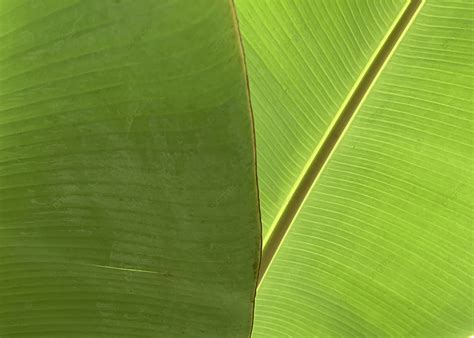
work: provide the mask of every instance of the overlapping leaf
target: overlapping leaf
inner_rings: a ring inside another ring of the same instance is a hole
[[[0,8],[0,336],[91,337],[247,336],[250,331],[260,237],[256,191],[253,139],[244,70],[231,4],[223,1],[127,1],[1,0]]]

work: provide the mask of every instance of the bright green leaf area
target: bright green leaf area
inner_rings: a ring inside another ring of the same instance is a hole
[[[231,3],[226,1],[26,0],[0,0],[0,336],[163,337],[189,336],[198,337],[248,336],[251,326],[260,238],[252,129],[243,61]]]
[[[472,232],[473,188],[472,99],[474,68],[472,56],[474,19],[472,1],[428,0],[403,38],[327,164],[298,215],[257,293],[253,337],[350,337],[361,336],[388,337],[467,337],[473,334],[472,276],[473,272]],[[364,25],[368,22],[360,22],[354,28]]]
[[[256,129],[258,173],[261,203],[264,244],[279,215],[326,132],[346,100],[351,90],[405,3],[405,0],[386,0],[382,1],[360,0],[325,1],[305,0],[298,1],[288,0],[267,1],[259,0],[235,0],[244,43]]]

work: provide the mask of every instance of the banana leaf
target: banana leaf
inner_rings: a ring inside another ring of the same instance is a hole
[[[256,118],[258,171],[261,185],[262,207],[265,234],[260,281],[256,299],[253,337],[387,337],[469,337],[474,331],[472,292],[473,261],[472,240],[473,181],[472,102],[474,8],[472,2],[432,0],[404,2],[342,1],[256,2],[240,0],[242,8],[242,29],[249,62],[249,75]],[[341,58],[348,54],[357,60],[375,49],[375,56],[368,60],[366,70]],[[355,87],[351,92],[338,80],[352,75]],[[336,109],[322,100],[343,102],[338,90],[349,98]],[[276,222],[271,220],[277,208],[283,216]],[[289,186],[295,186],[292,199],[286,197]],[[272,47],[263,46],[259,39],[272,42]],[[288,93],[271,87],[289,87]],[[280,178],[289,184],[271,184]],[[323,122],[318,116],[327,113],[328,118]],[[328,135],[322,133],[331,122]],[[305,159],[309,164],[300,171]],[[303,191],[308,194],[295,199]]]
[[[472,274],[473,164],[472,155],[473,3],[465,0],[234,0],[76,0],[0,0],[0,337],[330,337],[334,336],[465,337],[473,335]]]
[[[0,201],[0,336],[101,337],[247,336],[251,327],[260,239],[252,125],[240,42],[235,23],[235,14],[229,3],[220,1],[129,1],[1,0],[0,5]]]

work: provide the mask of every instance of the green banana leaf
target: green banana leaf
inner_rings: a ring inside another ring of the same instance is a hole
[[[266,243],[291,195],[314,154],[320,150],[320,142],[324,137],[360,75],[364,70],[406,1],[402,0],[391,0],[375,3],[369,0],[349,1],[269,1],[237,0],[236,4],[246,55],[257,139],[258,174],[261,200],[263,235]]]
[[[432,0],[403,2],[345,1],[288,1],[272,2],[240,0],[241,27],[248,58],[251,94],[256,121],[258,170],[261,189],[263,222],[265,232],[260,286],[257,292],[253,337],[327,337],[331,336],[468,337],[474,333],[472,275],[473,163],[472,98],[474,67],[472,55],[474,19],[473,2]],[[345,103],[342,95],[357,96],[357,89],[350,91],[350,78],[357,85],[357,74],[365,91],[351,121],[336,139],[333,134],[324,135],[327,125],[337,126],[346,106],[352,104],[349,98]],[[317,160],[323,142],[332,142],[335,148],[327,156],[317,176],[310,182],[299,179],[315,168],[302,163]],[[284,235],[272,219],[284,208],[293,210],[294,220],[286,219]],[[370,85],[364,84],[366,74],[373,70],[363,69],[363,62],[376,63],[379,68]],[[308,195],[296,201],[287,198],[288,191],[298,195],[302,184],[307,184]],[[383,58],[368,58],[378,48]],[[386,44],[392,44],[393,55],[384,51]]]
[[[0,201],[0,336],[101,337],[247,336],[251,327],[260,238],[252,126],[242,54],[233,10],[229,3],[220,1],[130,1],[0,0],[0,7]]]
[[[470,0],[234,0],[169,0],[0,0],[0,337],[118,337],[249,337],[325,337],[334,336],[467,337],[474,333],[472,294],[472,216],[473,204],[472,117],[474,5]]]

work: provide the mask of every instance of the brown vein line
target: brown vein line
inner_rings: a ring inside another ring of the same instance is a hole
[[[254,325],[255,301],[259,278],[258,277],[261,269],[262,251],[262,231],[261,212],[259,190],[258,182],[257,165],[256,143],[256,139],[254,117],[251,99],[248,74],[244,47],[234,0],[229,0],[233,22],[234,24],[235,34],[238,40],[238,45],[241,61],[241,65],[245,78],[246,94],[248,102],[248,109],[250,116],[251,131],[253,148],[253,158],[254,166],[253,168],[254,172],[256,195],[257,211],[258,213],[257,218],[259,229],[259,233],[256,247],[258,254],[255,263],[253,267],[256,279],[255,282],[255,287],[253,291],[250,318],[251,323],[248,337],[251,337]]]
[[[315,181],[320,174],[324,166],[352,118],[394,49],[408,27],[424,0],[411,0],[411,1],[395,25],[382,46],[365,73],[341,112],[338,119],[334,124],[327,137],[323,142],[319,151],[315,156],[280,216],[266,244],[263,249],[258,279],[258,285],[259,285],[268,269],[289,228]]]

